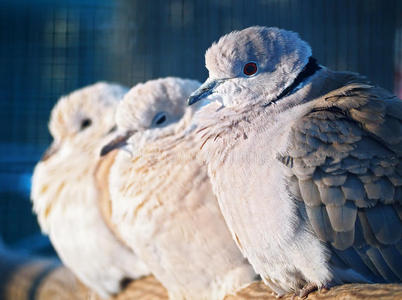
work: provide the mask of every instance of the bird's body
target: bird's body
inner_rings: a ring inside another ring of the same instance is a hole
[[[73,271],[81,281],[97,292],[100,296],[105,297],[118,293],[127,279],[131,279],[148,274],[145,266],[131,250],[119,241],[105,222],[99,206],[100,191],[96,186],[94,173],[99,159],[99,153],[103,144],[110,139],[112,135],[110,131],[114,126],[114,113],[119,99],[123,96],[126,89],[119,86],[100,83],[77,91],[61,99],[52,111],[50,127],[54,140],[51,150],[35,168],[32,187],[32,196],[34,210],[37,214],[42,231],[49,235],[51,241],[63,263]]]
[[[206,170],[195,159],[194,142],[190,139],[186,141],[186,126],[192,118],[192,111],[185,108],[185,100],[200,84],[194,81],[170,78],[151,81],[135,87],[127,95],[118,109],[118,126],[128,131],[137,131],[128,142],[129,155],[124,151],[120,151],[112,168],[110,179],[113,219],[121,235],[130,246],[134,247],[139,256],[168,290],[170,299],[219,299],[253,281],[255,274],[251,267],[241,254],[232,239],[221,214],[215,197],[211,189]],[[165,113],[160,120],[166,120],[167,125],[151,122],[153,116],[159,117],[161,112]],[[141,124],[151,124],[141,128]]]
[[[402,174],[400,169],[402,153],[402,102],[382,89],[373,86],[356,74],[336,72],[317,66],[308,59],[312,52],[292,33],[272,28],[255,27],[228,35],[212,46],[206,55],[210,78],[206,85],[213,86],[213,91],[201,88],[192,98],[214,93],[221,105],[211,104],[201,109],[196,119],[200,128],[198,136],[201,147],[200,158],[207,162],[209,174],[224,217],[242,252],[269,286],[279,295],[292,291],[297,292],[309,284],[319,287],[348,282],[400,282],[402,278],[401,251],[402,224],[401,213]],[[241,76],[224,72],[249,61],[256,62],[259,69],[254,77]],[[233,49],[227,45],[232,35],[236,37],[238,60],[225,54]],[[208,63],[222,57],[226,63],[214,63],[215,67]],[[265,54],[260,48],[272,49]],[[256,55],[249,50],[260,50]]]

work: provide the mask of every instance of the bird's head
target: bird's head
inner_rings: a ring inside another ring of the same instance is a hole
[[[68,95],[61,98],[52,110],[49,125],[49,129],[54,140],[52,144],[45,153],[41,160],[35,167],[32,182],[31,198],[33,202],[33,208],[36,213],[43,232],[49,232],[49,216],[54,212],[53,208],[55,203],[71,204],[75,201],[90,201],[94,195],[93,172],[99,157],[99,149],[116,127],[114,117],[118,102],[128,90],[116,84],[98,83],[75,91]]]
[[[105,137],[115,130],[115,112],[119,101],[128,90],[120,85],[104,83],[101,82],[75,91],[68,95],[61,98],[52,110],[49,125],[49,129],[54,141],[42,157],[42,161],[45,161],[57,153],[69,153],[79,155],[83,152],[89,153],[93,153]]]
[[[119,135],[102,149],[101,156],[117,148],[125,147],[139,147],[144,143],[174,134],[177,129],[178,121],[182,119],[188,109],[186,105],[186,100],[194,90],[200,86],[199,81],[170,77],[153,80],[138,84],[129,91],[125,96],[123,100],[118,106],[116,115],[116,119]]]
[[[206,66],[209,72],[209,77],[203,85],[191,95],[188,102],[190,105],[213,94],[213,99],[221,102],[225,106],[231,106],[258,103],[262,101],[266,104],[276,101],[283,96],[295,81],[298,76],[309,63],[311,55],[311,48],[306,42],[300,39],[297,33],[280,29],[255,26],[239,31],[235,31],[224,36],[210,47],[205,54]]]

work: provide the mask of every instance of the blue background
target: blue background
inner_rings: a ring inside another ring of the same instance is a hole
[[[296,31],[312,45],[314,55],[320,63],[337,70],[352,70],[366,75],[374,82],[397,93],[401,90],[402,44],[402,1],[392,0],[356,0],[352,1],[292,0],[203,0],[109,1],[105,0],[63,1],[28,1],[2,0],[0,4],[0,235],[7,244],[15,248],[23,248],[30,252],[48,254],[52,252],[47,240],[39,235],[39,228],[33,215],[29,198],[31,173],[41,154],[51,141],[47,126],[50,110],[60,96],[80,87],[102,80],[117,82],[130,86],[144,80],[171,75],[193,78],[202,81],[208,76],[204,65],[204,53],[211,43],[232,30],[254,25],[276,26]]]

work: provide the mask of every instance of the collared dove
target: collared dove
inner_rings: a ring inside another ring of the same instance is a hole
[[[114,115],[118,103],[128,89],[114,84],[98,83],[81,89],[61,98],[52,110],[49,126],[50,131],[54,139],[52,145],[35,168],[33,177],[31,197],[33,202],[33,209],[37,215],[40,226],[43,232],[48,234],[53,245],[64,264],[71,269],[80,280],[104,298],[119,292],[128,279],[133,279],[149,273],[144,265],[133,252],[118,239],[107,225],[99,208],[100,191],[96,188],[94,174],[99,158],[99,152],[103,144],[114,135],[115,124]]]
[[[233,241],[220,212],[217,201],[212,191],[206,169],[195,161],[196,150],[192,139],[185,139],[194,110],[186,107],[186,100],[191,93],[201,85],[198,81],[168,77],[137,85],[127,93],[118,107],[116,119],[121,136],[113,141],[103,149],[103,155],[117,147],[124,147],[118,153],[110,173],[110,186],[112,206],[112,219],[122,237],[136,252],[159,281],[167,288],[170,299],[223,299],[226,294],[234,292],[253,281],[256,275],[251,266],[243,256]]]
[[[335,72],[317,64],[312,56],[310,46],[295,33],[277,28],[251,27],[244,30],[230,33],[211,46],[205,56],[210,78],[189,98],[189,105],[208,97],[212,103],[203,107],[194,118],[199,128],[197,134],[201,150],[198,157],[207,163],[211,181],[225,219],[242,252],[267,284],[279,295],[291,292],[307,295],[313,289],[348,282],[400,282],[402,278],[402,207],[402,102],[383,89],[373,85],[357,74],[344,72]]]

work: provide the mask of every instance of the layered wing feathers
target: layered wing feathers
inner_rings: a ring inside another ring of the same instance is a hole
[[[382,89],[365,84],[353,83],[315,100],[314,107],[308,114],[295,123],[290,134],[290,146],[287,155],[281,157],[282,162],[290,168],[292,174],[288,179],[289,191],[295,198],[305,204],[305,216],[319,239],[328,243],[333,255],[338,257],[345,265],[375,280],[379,278],[394,282],[402,280],[402,220],[402,102]]]

